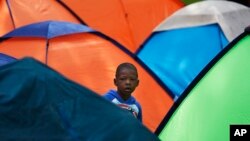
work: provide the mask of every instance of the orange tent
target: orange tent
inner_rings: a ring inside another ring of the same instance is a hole
[[[75,17],[67,10],[60,4],[58,2],[51,0],[39,0],[41,1],[35,0],[8,0],[10,1],[5,0],[1,0],[0,3],[0,24],[1,22],[0,29],[0,36],[1,36],[16,28],[29,24],[43,21],[50,20],[67,21],[75,23],[80,23],[78,19]]]
[[[60,0],[56,1],[50,0],[13,0],[9,1],[5,0],[0,0],[0,22],[5,24],[0,26],[0,36],[15,28],[32,23],[50,20],[68,21],[69,22],[86,24],[92,28],[95,29],[112,38],[127,48],[134,53],[141,44],[149,35],[152,31],[160,22],[180,8],[183,7],[183,3],[178,0],[125,0],[127,1],[119,0]]]
[[[8,31],[12,31],[10,30],[14,29],[11,19],[11,16],[10,18],[9,13],[7,5],[5,0],[1,0],[0,3],[0,24],[1,22],[0,29],[0,36],[1,36],[8,32]]]
[[[147,70],[142,63],[136,60],[134,54],[128,52],[125,48],[102,34],[95,31],[83,25],[66,22],[48,21],[29,25],[19,28],[0,38],[0,52],[18,58],[29,56],[33,57],[45,63],[69,78],[100,94],[101,95],[105,93],[111,88],[115,89],[113,82],[116,66],[123,62],[130,62],[136,65],[139,73],[140,85],[135,91],[134,95],[142,105],[143,113],[143,123],[152,131],[154,131],[162,120],[165,115],[169,110],[173,103],[173,100],[167,91],[167,89],[161,86],[152,73]]]
[[[95,29],[103,33],[117,41],[123,45],[127,48],[132,52],[135,52],[137,49],[159,23],[177,10],[183,7],[185,5],[179,0],[57,0],[60,2],[71,10],[82,19],[83,19],[86,24]]]

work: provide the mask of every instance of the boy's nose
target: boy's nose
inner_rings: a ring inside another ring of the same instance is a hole
[[[131,81],[128,79],[126,79],[126,84],[130,84]]]

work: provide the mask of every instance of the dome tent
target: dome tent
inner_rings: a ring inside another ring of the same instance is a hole
[[[169,16],[178,9],[184,6],[180,0],[125,0],[127,1],[119,0],[97,0],[99,1],[91,0],[52,0],[45,0],[41,1],[33,0],[1,0],[0,5],[0,22],[2,23],[0,27],[0,36],[5,34],[12,30],[29,24],[51,20],[64,21],[84,24],[94,29],[99,31],[115,40],[127,48],[132,52],[134,52],[156,26],[165,18]]]
[[[249,105],[250,96],[249,93],[250,89],[249,84],[250,77],[249,73],[250,69],[249,65],[250,59],[249,57],[250,53],[250,38],[249,34],[250,32],[249,28],[246,28],[245,32],[240,35],[224,48],[202,71],[185,91],[181,97],[177,101],[156,131],[162,141],[168,140],[175,141],[197,141],[201,140],[206,141],[216,140],[225,141],[229,140],[230,135],[229,134],[230,125],[237,124],[249,124],[250,120],[249,119],[250,114]]]
[[[244,31],[244,29],[250,22],[250,9],[247,7],[234,2],[222,1],[201,1],[189,5],[177,11],[158,26],[136,54],[163,82],[177,98],[178,98],[192,81],[213,57],[223,49],[227,44]]]
[[[168,17],[172,14],[177,10],[183,7],[185,5],[179,0],[96,0],[60,0],[56,0],[59,2],[85,22],[89,26],[99,31],[115,40],[124,46],[130,51],[134,53],[143,42],[149,35],[154,28],[163,20]]]
[[[81,22],[66,9],[57,2],[56,1],[46,0],[41,1],[33,0],[1,0],[0,3],[0,22],[2,23],[0,26],[0,36],[2,36],[11,31],[15,29],[29,24],[46,21],[50,20],[65,21],[71,22],[74,23],[79,23]]]

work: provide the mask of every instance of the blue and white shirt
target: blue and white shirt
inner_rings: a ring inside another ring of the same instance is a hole
[[[119,106],[120,107],[129,111],[140,121],[142,122],[142,110],[140,105],[133,96],[129,97],[130,98],[125,101],[123,100],[117,92],[118,91],[112,90],[108,91],[104,96],[104,98]]]

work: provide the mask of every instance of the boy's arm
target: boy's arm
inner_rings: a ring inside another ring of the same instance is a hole
[[[105,94],[103,95],[104,99],[111,101],[113,98],[112,96],[108,94]]]

